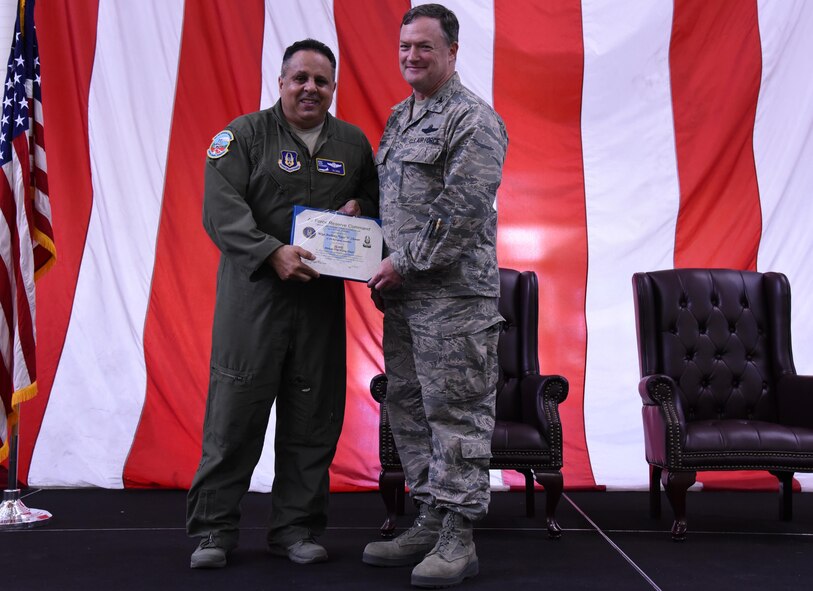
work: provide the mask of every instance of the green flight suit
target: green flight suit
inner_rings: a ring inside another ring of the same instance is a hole
[[[357,200],[364,216],[378,216],[378,184],[371,147],[361,130],[328,114],[313,155],[290,129],[278,102],[273,108],[236,118],[211,144],[206,162],[203,219],[205,228],[221,252],[213,327],[210,381],[204,425],[202,458],[188,495],[187,530],[190,536],[214,535],[222,548],[231,549],[237,545],[240,504],[260,456],[272,405],[276,400],[275,475],[271,493],[272,511],[268,536],[269,543],[284,546],[324,531],[327,519],[330,464],[334,456],[344,416],[346,375],[344,291],[343,281],[324,276],[306,283],[280,280],[266,259],[279,247],[290,242],[293,205],[337,210],[352,198]]]

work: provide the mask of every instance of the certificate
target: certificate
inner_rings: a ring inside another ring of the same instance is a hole
[[[359,281],[368,281],[376,271],[382,259],[383,245],[383,238],[380,220],[372,218],[350,216],[333,211],[294,206],[291,243],[307,250],[315,256],[314,260],[301,259],[303,262],[316,270],[321,274]]]

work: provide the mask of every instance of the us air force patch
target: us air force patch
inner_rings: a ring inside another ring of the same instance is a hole
[[[209,158],[216,159],[225,155],[228,151],[230,143],[235,139],[232,132],[228,130],[223,130],[213,137],[212,142],[207,151],[207,155]]]
[[[345,167],[344,162],[318,158],[316,159],[317,167],[317,171],[321,173],[343,176],[345,175]]]
[[[290,173],[299,170],[301,167],[301,162],[299,161],[297,152],[284,150],[280,152],[281,156],[278,161],[279,167],[283,170]]]

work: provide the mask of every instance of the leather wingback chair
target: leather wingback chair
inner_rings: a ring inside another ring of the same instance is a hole
[[[673,539],[682,540],[686,533],[686,491],[696,480],[696,471],[721,470],[767,470],[780,480],[780,518],[791,519],[793,472],[813,472],[813,377],[796,375],[792,354],[790,324],[790,286],[784,274],[717,269],[677,269],[633,275],[640,373],[639,393],[642,399],[646,458],[650,466],[650,512],[654,518],[660,515],[660,479],[674,511]]]
[[[505,321],[498,345],[499,371],[496,408],[496,421],[492,444],[490,468],[515,470],[525,476],[526,512],[529,517],[534,515],[534,478],[544,487],[546,494],[546,518],[550,538],[559,538],[562,531],[555,518],[555,510],[563,491],[562,462],[562,430],[558,407],[566,398],[569,384],[564,377],[556,375],[546,376],[540,375],[538,359],[538,282],[535,272],[500,268],[501,291],[498,308]],[[397,514],[404,514],[404,475],[389,423],[386,401],[386,375],[380,374],[373,378],[370,386],[373,397],[381,406],[379,429],[381,471],[379,481],[380,489],[387,511],[386,519],[381,529],[382,536],[388,537],[394,534]]]

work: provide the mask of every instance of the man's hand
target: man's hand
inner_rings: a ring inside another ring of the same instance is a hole
[[[402,285],[403,279],[397,271],[393,267],[389,257],[386,257],[380,264],[376,272],[366,285],[374,290],[381,291],[398,288]]]
[[[278,276],[284,281],[290,280],[295,281],[306,282],[319,277],[319,273],[314,269],[304,263],[302,259],[314,260],[315,256],[310,252],[299,246],[289,245],[283,245],[272,253],[267,260],[274,269]]]
[[[340,213],[352,216],[359,216],[361,213],[361,209],[358,203],[355,199],[351,199],[344,204],[338,211]]]

